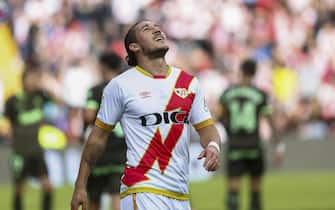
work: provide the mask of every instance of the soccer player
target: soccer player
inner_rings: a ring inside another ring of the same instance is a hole
[[[24,184],[25,178],[30,175],[37,178],[41,184],[43,195],[41,210],[50,210],[52,205],[52,186],[48,178],[48,172],[42,149],[38,142],[38,131],[43,121],[43,107],[49,98],[41,89],[40,85],[41,83],[40,78],[41,74],[39,70],[39,65],[35,63],[33,64],[28,64],[26,69],[23,74],[23,91],[14,96],[10,97],[7,101],[5,107],[5,117],[7,117],[10,122],[12,133],[12,147],[13,153],[10,158],[10,167],[14,182],[13,210],[19,210],[23,209],[22,204],[22,196],[24,189]]]
[[[89,210],[100,210],[100,203],[102,192],[108,192],[111,196],[113,210],[120,210],[120,199],[119,195],[120,187],[120,181],[125,163],[126,147],[124,136],[121,128],[118,123],[108,138],[108,140],[105,151],[96,163],[88,179],[87,189],[89,201]],[[121,73],[121,67],[122,61],[120,57],[113,53],[105,52],[99,58],[100,69],[104,81],[90,89],[88,92],[87,102],[84,114],[86,123],[93,125],[99,108],[103,91],[108,82],[120,73]]]
[[[198,80],[184,71],[166,64],[165,55],[169,48],[166,37],[158,25],[150,21],[140,21],[131,27],[125,37],[125,45],[128,55],[127,60],[129,65],[133,67],[115,78],[104,89],[103,97],[96,121],[84,149],[79,172],[76,182],[71,204],[72,210],[77,210],[80,205],[86,210],[87,201],[85,187],[93,164],[105,147],[108,135],[116,123],[120,121],[125,135],[127,147],[127,163],[121,181],[121,210],[146,210],[150,209],[169,210],[190,210],[188,182],[189,158],[188,146],[191,124],[195,127],[200,135],[201,145],[205,148],[199,155],[199,159],[205,158],[204,167],[209,171],[215,171],[219,166],[219,135],[213,123],[202,92],[199,88]]]
[[[271,110],[266,93],[252,85],[252,80],[256,72],[257,65],[253,59],[247,59],[240,65],[240,80],[239,84],[233,85],[224,92],[220,99],[222,107],[222,114],[221,118],[226,129],[228,137],[227,154],[226,152],[227,164],[228,188],[227,206],[229,210],[239,210],[240,177],[246,173],[251,176],[251,195],[250,210],[261,210],[261,181],[264,171],[263,148],[260,140],[259,129],[260,119],[264,117],[268,118],[274,134],[274,141],[279,145],[275,159],[278,163],[282,158],[283,147],[278,138],[271,115]]]

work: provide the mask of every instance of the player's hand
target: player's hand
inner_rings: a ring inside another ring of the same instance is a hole
[[[286,144],[282,141],[276,141],[279,142],[276,146],[275,151],[275,155],[272,163],[274,167],[278,167],[280,165],[284,158],[284,154],[286,149]]]
[[[82,210],[88,210],[87,201],[87,193],[85,189],[86,188],[75,188],[74,192],[72,196],[71,205],[71,210],[78,210],[79,207],[82,206]]]
[[[199,154],[198,159],[206,158],[204,162],[203,167],[208,171],[214,171],[218,169],[220,164],[220,153],[217,148],[216,148],[213,146],[207,146],[207,148],[205,149]]]
[[[273,159],[273,163],[272,163],[274,167],[278,167],[282,162],[284,158],[284,153],[282,152],[277,152],[279,151],[275,152],[274,158]]]

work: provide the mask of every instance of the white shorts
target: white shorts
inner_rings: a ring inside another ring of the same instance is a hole
[[[164,196],[150,193],[135,193],[137,194],[132,194],[125,197],[121,199],[121,210],[191,210],[190,203],[190,201],[178,200]]]

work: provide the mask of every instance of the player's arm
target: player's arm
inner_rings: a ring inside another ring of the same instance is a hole
[[[87,200],[86,187],[88,176],[90,175],[92,168],[96,162],[103,152],[105,148],[108,138],[110,131],[115,126],[110,126],[108,130],[100,126],[95,125],[92,130],[84,147],[81,159],[79,172],[77,178],[75,185],[75,189],[73,195],[71,203],[71,210],[77,210],[79,206],[82,206],[83,210],[87,210]]]
[[[192,84],[195,91],[195,96],[192,107],[190,115],[191,122],[200,136],[200,142],[204,149],[197,158],[199,159],[206,158],[203,165],[206,170],[210,171],[214,171],[219,168],[220,158],[220,145],[219,147],[220,138],[217,130],[212,119],[211,114],[209,110],[203,93],[200,88],[198,80],[194,79]]]
[[[272,136],[271,140],[275,147],[275,156],[273,162],[274,165],[276,166],[280,164],[282,162],[286,147],[285,143],[280,138],[278,130],[276,126],[274,116],[272,107],[269,105],[267,105],[263,107],[261,111],[262,117],[266,119],[270,126],[272,132]]]
[[[11,139],[12,134],[12,130],[10,122],[7,118],[0,113],[0,135],[6,138],[7,139]]]
[[[59,105],[62,105],[66,103],[64,101],[60,94],[60,92],[56,91],[58,89],[53,87],[55,87],[54,83],[55,84],[54,78],[47,73],[41,73],[41,79],[39,83],[38,82],[37,87],[43,97],[45,103],[46,102],[51,101]]]
[[[86,102],[84,112],[84,119],[86,123],[90,124],[94,124],[94,121],[96,117],[99,106],[99,101],[94,93],[93,89],[90,89],[87,94]]]
[[[95,124],[85,144],[81,159],[80,167],[77,179],[75,185],[75,189],[72,197],[71,206],[71,210],[77,210],[79,206],[83,206],[83,210],[87,210],[87,201],[86,186],[88,177],[95,163],[103,152],[108,141],[108,137],[114,126],[120,119],[123,108],[120,97],[121,99],[120,88],[116,85],[118,84],[110,82],[112,83],[108,84],[104,90],[101,102],[100,107]]]
[[[272,114],[268,114],[264,116],[269,124],[272,132],[272,140],[275,145],[277,145],[281,143],[281,141],[279,137],[278,130],[275,124],[274,115]]]
[[[84,121],[89,124],[93,124],[94,120],[96,117],[97,111],[93,109],[87,108],[85,108],[84,113]]]
[[[222,121],[224,119],[227,117],[227,109],[225,104],[224,103],[220,103],[218,113],[218,119]]]
[[[198,159],[206,158],[203,165],[207,171],[214,171],[218,169],[219,168],[220,160],[220,137],[216,128],[214,124],[213,123],[209,125],[208,126],[197,129],[197,131],[200,137],[200,142],[204,149],[200,154],[198,157]]]
[[[4,107],[4,111],[3,116],[0,116],[0,121],[2,121],[1,126],[1,134],[5,137],[10,140],[12,139],[12,124],[13,120],[15,117],[15,112],[14,107],[16,107],[14,103],[14,97],[10,97],[6,102]]]

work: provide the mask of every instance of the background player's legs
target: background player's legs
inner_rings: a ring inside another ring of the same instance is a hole
[[[88,203],[89,210],[99,210],[101,205],[101,199],[102,191],[101,186],[97,186],[97,188],[96,189],[92,189],[90,188],[88,192],[88,199],[89,199]]]
[[[22,199],[24,188],[24,183],[21,179],[21,181],[16,181],[14,185],[15,185],[14,187],[13,204],[13,210],[22,210]]]
[[[120,210],[120,197],[119,193],[115,193],[111,194],[112,205],[112,209],[115,210]]]
[[[29,164],[30,172],[29,172],[33,177],[37,177],[38,178],[42,188],[42,192],[41,207],[42,210],[51,210],[52,208],[52,194],[53,188],[51,183],[48,177],[48,172],[45,160],[43,154],[39,154],[31,158]]]
[[[89,201],[88,209],[91,210],[99,210],[100,208],[100,201],[90,200]]]
[[[247,161],[248,169],[251,178],[250,201],[250,210],[260,210],[262,209],[261,198],[261,188],[262,174],[263,176],[265,170],[265,166],[263,156],[263,152],[261,149],[259,155],[260,156],[255,159],[251,159]]]
[[[227,208],[229,210],[238,210],[239,208],[239,202],[240,182],[241,178],[244,173],[246,169],[245,161],[243,159],[237,158],[230,154],[234,153],[234,150],[230,150],[229,152],[228,150],[228,157],[226,166],[227,166],[228,183]]]
[[[10,157],[9,162],[9,166],[11,173],[13,177],[14,184],[12,205],[13,210],[22,210],[22,198],[24,191],[24,182],[25,178],[27,175],[27,166],[25,158],[23,156],[13,153]]]
[[[250,204],[250,210],[260,210],[262,209],[261,200],[261,183],[262,177],[260,176],[254,176],[252,177],[251,178],[251,187]]]
[[[107,189],[105,189],[111,196],[112,209],[115,210],[120,210],[120,181],[122,174],[123,173],[112,173],[108,178],[108,184]]]
[[[90,175],[87,182],[87,186],[88,204],[89,210],[99,210],[101,205],[101,198],[103,191],[104,186],[108,184],[108,179],[105,178],[107,177],[101,176],[96,176]]]
[[[241,177],[239,176],[235,176],[233,177],[228,177],[228,191],[227,202],[227,206],[228,210],[238,210],[239,208],[239,197],[240,185],[240,181]]]
[[[52,194],[53,188],[51,183],[47,175],[44,175],[39,178],[42,188],[42,204],[41,209],[44,210],[51,210],[52,208]]]

